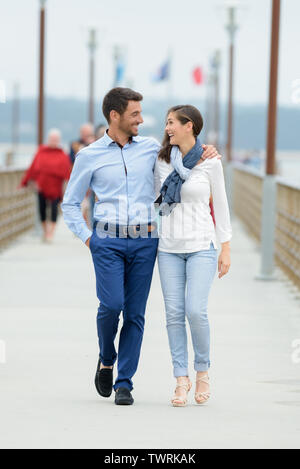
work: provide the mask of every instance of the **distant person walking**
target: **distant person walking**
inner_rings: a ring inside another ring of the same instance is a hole
[[[95,132],[94,126],[90,123],[86,123],[80,126],[80,135],[79,139],[72,142],[70,149],[70,154],[69,154],[72,165],[74,164],[76,157],[77,153],[81,150],[86,147],[97,139]],[[85,220],[87,225],[91,227],[93,222],[93,218],[92,211],[94,207],[94,194],[89,188],[83,201],[81,209]]]
[[[99,140],[98,139],[103,137],[107,129],[107,125],[101,123],[96,127],[95,132],[95,140]]]
[[[97,199],[95,193],[91,190],[89,190],[90,210],[90,216],[91,226],[93,226],[94,220],[93,216],[95,204],[95,202]],[[99,123],[95,129],[95,141],[103,137],[104,136],[108,126],[103,123]]]
[[[72,167],[68,155],[61,149],[61,136],[60,131],[56,129],[49,130],[47,145],[41,145],[38,150],[29,168],[22,179],[19,187],[23,187],[28,185],[29,181],[34,181],[38,192],[39,212],[43,230],[43,241],[50,242],[53,240],[58,214],[58,205],[63,197],[63,183],[69,179]],[[50,206],[50,220],[47,220],[47,206]]]
[[[70,152],[70,159],[72,164],[74,164],[75,158],[77,153],[83,148],[95,141],[95,139],[94,126],[90,123],[84,123],[80,128],[80,135],[79,139],[74,141],[71,143]]]

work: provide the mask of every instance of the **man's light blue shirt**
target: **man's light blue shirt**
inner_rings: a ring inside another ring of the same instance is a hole
[[[81,204],[89,187],[93,190],[98,199],[94,207],[94,220],[113,224],[128,225],[146,224],[155,220],[156,216],[154,205],[155,198],[154,177],[154,172],[157,156],[161,146],[153,137],[134,137],[122,148],[105,133],[103,137],[83,149],[77,154],[69,182],[61,205],[65,222],[74,234],[84,242],[91,236],[92,232],[87,226],[81,211]]]

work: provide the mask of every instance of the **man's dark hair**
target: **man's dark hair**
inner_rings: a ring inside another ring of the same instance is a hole
[[[128,88],[117,87],[110,90],[105,96],[103,101],[102,110],[106,119],[110,124],[110,112],[113,110],[117,112],[121,115],[126,111],[128,105],[128,101],[142,101],[143,97],[140,93],[134,91]]]

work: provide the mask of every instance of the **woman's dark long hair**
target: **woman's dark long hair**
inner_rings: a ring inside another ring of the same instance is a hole
[[[191,105],[177,105],[169,109],[167,113],[167,119],[170,113],[175,113],[176,117],[183,125],[188,122],[192,122],[193,126],[193,132],[195,139],[199,135],[203,127],[203,119],[201,114],[197,108]],[[167,162],[170,163],[170,157],[172,146],[170,143],[170,137],[166,131],[162,143],[162,147],[159,153],[158,158]]]

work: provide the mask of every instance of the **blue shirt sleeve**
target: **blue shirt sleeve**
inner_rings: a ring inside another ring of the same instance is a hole
[[[90,185],[92,177],[92,169],[89,163],[89,157],[86,151],[83,150],[77,154],[71,175],[66,189],[61,207],[62,209],[64,219],[69,229],[85,243],[88,238],[92,235],[92,231],[87,226],[81,211],[81,204]]]

